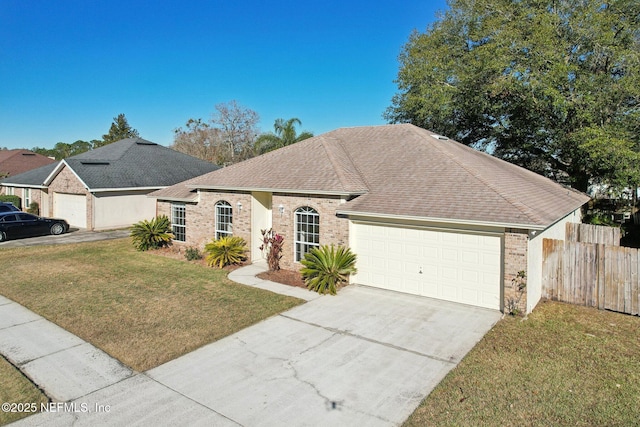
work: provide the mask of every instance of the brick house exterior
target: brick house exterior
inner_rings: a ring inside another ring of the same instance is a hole
[[[314,245],[339,245],[352,247],[358,258],[358,273],[351,278],[356,283],[485,307],[503,310],[515,299],[520,312],[530,312],[541,296],[541,240],[566,222],[580,221],[580,207],[590,199],[586,195],[564,187],[546,178],[412,125],[382,126],[339,129],[149,194],[157,200],[157,213],[172,217],[172,204],[184,205],[185,239],[175,245],[202,247],[214,238],[217,226],[216,203],[224,202],[233,219],[232,233],[248,242],[250,263],[260,260],[260,229],[271,228],[284,237],[282,268],[301,269],[295,258]],[[522,295],[513,287],[520,271],[525,273],[526,287]]]
[[[145,197],[148,193],[218,169],[216,165],[139,138],[131,138],[115,142],[102,147],[7,178],[0,183],[5,192],[19,196],[25,202],[27,192],[33,201],[39,203],[41,216],[53,216],[65,219],[74,228],[85,228],[91,230],[101,230],[127,227],[141,220],[153,217],[156,212],[155,200]]]
[[[287,269],[300,269],[303,265],[294,261],[295,215],[296,210],[303,207],[310,207],[319,214],[319,226],[321,234],[319,244],[324,245],[348,246],[349,232],[349,223],[347,219],[340,218],[335,214],[342,203],[340,198],[333,196],[322,197],[315,195],[301,195],[289,193],[273,193],[271,205],[277,207],[273,209],[271,229],[284,237],[281,267]],[[233,235],[243,238],[251,250],[247,254],[249,262],[255,262],[261,258],[255,249],[262,244],[257,233],[252,233],[252,193],[200,191],[198,203],[184,203],[187,225],[185,242],[173,242],[178,246],[202,248],[215,237],[215,204],[221,201],[231,204],[233,219]],[[157,215],[165,215],[171,218],[171,204],[179,203],[159,200],[157,206]],[[280,214],[280,205],[284,211]],[[240,210],[238,203],[242,206]]]

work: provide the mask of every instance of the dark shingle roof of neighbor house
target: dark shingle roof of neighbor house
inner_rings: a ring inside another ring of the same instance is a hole
[[[0,150],[0,175],[7,174],[12,176],[26,172],[49,164],[56,163],[56,160],[50,158],[26,149],[14,149],[12,150]]]
[[[48,185],[64,164],[71,168],[90,190],[150,187],[155,188],[170,186],[188,179],[216,170],[218,166],[206,161],[181,153],[169,148],[138,138],[131,138],[115,142],[99,148],[63,160],[49,169],[47,174],[43,176],[45,170],[41,168],[27,176],[29,172],[7,179],[7,183],[19,183],[43,185]]]
[[[20,186],[26,186],[34,188],[37,187],[43,187],[45,179],[48,177],[58,164],[60,162],[56,161],[56,162],[13,176],[0,180],[0,184],[4,185],[7,184],[14,184]]]
[[[547,227],[587,202],[588,196],[537,174],[409,124],[401,124],[338,129],[153,193],[153,197],[195,200],[194,189],[226,189],[323,194],[341,194],[355,196],[341,207],[340,212],[350,215],[358,214],[461,222],[537,228]]]

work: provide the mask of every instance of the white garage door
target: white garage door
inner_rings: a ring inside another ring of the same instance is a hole
[[[500,310],[501,272],[501,239],[498,235],[476,234],[353,223],[353,248],[357,256],[358,273],[352,278],[352,282],[402,292]]]
[[[61,218],[66,220],[70,226],[82,228],[87,228],[87,215],[86,196],[82,195],[61,193],[54,193],[54,211],[53,216],[57,218]]]

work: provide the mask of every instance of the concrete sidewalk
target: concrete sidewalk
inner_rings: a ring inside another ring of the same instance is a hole
[[[230,280],[242,284],[270,291],[276,293],[294,297],[309,301],[323,297],[323,296],[315,292],[310,291],[307,289],[285,285],[261,279],[255,276],[268,270],[266,262],[260,261],[253,264],[239,268],[231,272],[228,276]]]
[[[0,295],[0,353],[14,365],[18,367],[54,401],[67,402],[121,381],[133,375],[131,370],[92,345],[18,304]]]

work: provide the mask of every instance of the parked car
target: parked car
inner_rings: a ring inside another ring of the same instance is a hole
[[[63,234],[69,230],[69,225],[64,219],[45,218],[23,212],[6,212],[0,214],[0,242],[10,239],[38,236],[50,234],[55,235]]]
[[[11,203],[9,202],[0,202],[0,213],[9,212],[16,212],[20,211],[18,208]]]

